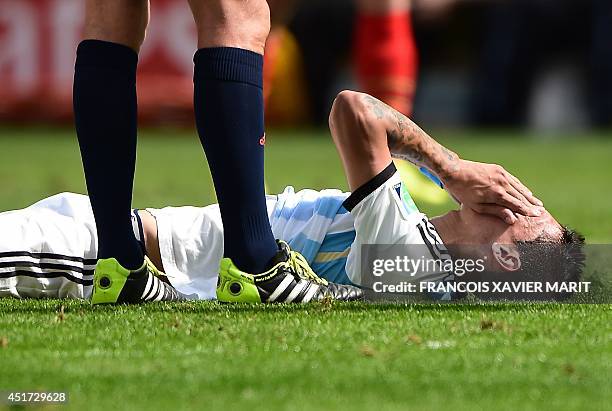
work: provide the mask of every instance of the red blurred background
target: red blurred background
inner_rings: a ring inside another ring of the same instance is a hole
[[[38,121],[70,121],[72,117],[72,82],[76,47],[79,41],[83,24],[84,2],[69,0],[0,0],[0,120],[23,121],[34,118]],[[187,2],[182,0],[157,0],[152,3],[151,22],[146,41],[140,55],[138,84],[139,110],[142,119],[148,122],[172,123],[192,121],[192,58],[196,45],[195,27]]]

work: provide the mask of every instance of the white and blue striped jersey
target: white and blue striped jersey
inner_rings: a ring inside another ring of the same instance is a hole
[[[270,221],[275,237],[286,241],[292,249],[301,253],[310,264],[314,271],[329,281],[346,284],[351,283],[346,273],[346,261],[356,234],[351,214],[343,207],[343,203],[349,195],[338,190],[329,189],[320,191],[306,189],[297,192],[290,186],[285,189],[283,193],[272,197],[274,207],[270,215]]]

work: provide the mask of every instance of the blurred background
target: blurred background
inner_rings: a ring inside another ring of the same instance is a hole
[[[360,89],[375,95],[427,126],[523,126],[538,130],[581,130],[612,125],[612,1],[603,0],[270,0],[273,24],[266,57],[266,107],[268,124],[289,126],[325,123],[334,94],[342,88]],[[83,23],[83,0],[0,0],[0,121],[6,123],[71,123],[71,88],[75,50]],[[194,24],[185,0],[153,0],[151,22],[140,62],[139,97],[141,124],[192,125],[192,56],[196,46]]]

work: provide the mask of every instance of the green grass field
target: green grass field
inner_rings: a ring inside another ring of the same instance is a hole
[[[605,410],[612,404],[612,308],[608,305],[516,304],[391,305],[355,304],[313,304],[305,306],[223,306],[213,302],[94,308],[84,302],[0,300],[0,390],[63,390],[70,393],[68,408],[76,410],[141,409],[232,409],[477,410]],[[516,133],[445,133],[442,142],[466,158],[502,164],[531,187],[557,219],[582,231],[590,243],[612,243],[612,136],[566,136],[557,140],[517,137]],[[24,207],[48,195],[63,191],[85,192],[76,142],[70,130],[0,128],[0,210]],[[196,137],[190,132],[168,130],[142,133],[134,200],[135,207],[211,203],[215,197]],[[268,132],[267,171],[269,190],[275,192],[290,184],[298,188],[347,187],[334,148],[321,132],[273,132]],[[420,203],[421,209],[434,215],[453,205]]]

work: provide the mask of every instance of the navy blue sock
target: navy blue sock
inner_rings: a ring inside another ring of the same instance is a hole
[[[96,40],[85,40],[78,46],[74,80],[73,99],[76,128],[87,185],[98,233],[98,258],[114,257],[127,269],[139,268],[143,262],[143,253],[134,235],[131,222],[131,204],[136,155],[137,127],[136,71],[138,54],[127,46]]]
[[[257,273],[265,271],[278,249],[272,233],[266,208],[264,174],[264,126],[263,89],[263,56],[247,50],[226,47],[200,49],[195,53],[194,94],[194,104],[197,128],[212,174],[224,228],[224,255],[232,260],[243,271]]]

